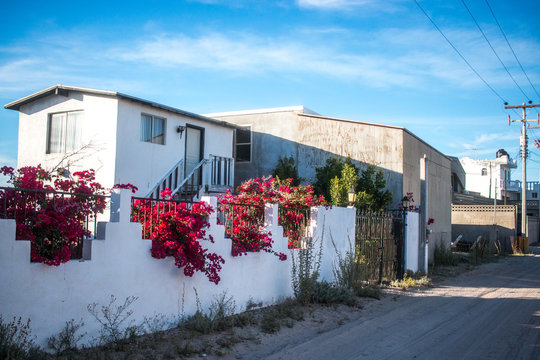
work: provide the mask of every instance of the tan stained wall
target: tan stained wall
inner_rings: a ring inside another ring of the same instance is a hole
[[[403,176],[403,195],[412,191],[414,200],[413,205],[420,206],[421,202],[420,192],[421,188],[420,167],[420,160],[425,154],[427,158],[428,176],[428,211],[427,218],[434,218],[434,223],[430,226],[432,233],[430,236],[430,253],[433,253],[434,245],[443,241],[447,246],[450,242],[451,236],[451,203],[452,199],[451,182],[451,160],[431,146],[407,131],[403,131],[403,135],[404,151],[403,164],[404,171]]]

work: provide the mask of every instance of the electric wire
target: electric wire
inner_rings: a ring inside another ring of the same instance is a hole
[[[466,6],[465,0],[461,0],[462,3],[467,11],[471,17],[484,38],[488,44],[492,51],[499,61],[507,73],[514,83],[525,97],[528,101],[530,98],[524,91],[511,74],[507,67],[499,56],[479,24],[467,5]]]
[[[499,99],[501,99],[503,103],[507,103],[507,101],[490,85],[466,59],[436,24],[433,19],[429,16],[422,6],[419,4],[417,0],[413,0],[422,12],[439,32],[447,42],[460,57],[477,76]]]
[[[492,15],[502,34],[513,55],[520,67],[523,73],[536,94],[540,99],[540,95],[532,83],[524,68],[518,58],[505,33],[502,28],[495,14],[488,1],[489,0],[485,0],[486,4],[488,7]]]

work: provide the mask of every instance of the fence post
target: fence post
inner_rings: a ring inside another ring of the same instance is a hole
[[[278,226],[278,204],[265,204],[264,227],[274,226]]]
[[[111,193],[111,198],[110,205],[111,209],[110,214],[110,222],[130,222],[131,210],[131,197],[130,190],[124,189],[114,189]]]
[[[217,197],[213,196],[201,196],[201,201],[205,202],[210,205],[213,210],[208,217],[210,224],[214,225],[216,223],[218,207]]]

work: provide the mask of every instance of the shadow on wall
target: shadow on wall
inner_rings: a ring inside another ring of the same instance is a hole
[[[324,166],[328,158],[340,157],[344,158],[351,154],[346,153],[338,154],[323,150],[319,148],[303,144],[270,134],[257,132],[253,131],[251,141],[251,161],[247,162],[235,161],[235,187],[239,185],[246,180],[270,175],[277,164],[279,158],[292,156],[295,160],[298,167],[298,173],[300,177],[304,178],[306,183],[313,184],[315,181],[315,168]],[[387,184],[387,188],[392,192],[393,198],[392,207],[396,207],[401,200],[403,192],[403,174],[385,169],[382,164],[378,167],[384,172]],[[362,171],[369,164],[358,159],[350,158]],[[418,190],[418,199],[419,201],[419,188]]]
[[[517,234],[515,228],[510,228],[499,225],[478,225],[452,224],[452,241],[454,241],[462,234],[462,238],[461,242],[472,244],[477,240],[478,236],[481,236],[485,239],[489,239],[489,242],[495,250],[495,246],[500,247],[500,251],[505,252],[512,252],[512,238],[515,239]]]

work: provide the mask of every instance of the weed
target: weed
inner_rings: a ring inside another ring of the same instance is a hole
[[[261,330],[266,333],[270,333],[269,334],[278,332],[280,330],[281,326],[280,320],[275,316],[273,312],[265,312],[262,318],[261,323]]]
[[[399,280],[395,280],[390,283],[390,287],[400,288],[404,290],[411,288],[423,286],[431,286],[431,279],[419,273],[417,274],[413,274],[409,271],[405,273],[403,279]]]
[[[478,265],[485,262],[489,262],[493,260],[493,255],[490,244],[489,245],[489,240],[482,238],[473,245],[470,251],[469,261],[473,265]]]
[[[79,334],[76,333],[85,325],[82,319],[77,324],[74,319],[69,320],[71,321],[67,321],[64,327],[58,335],[52,336],[48,338],[47,343],[49,347],[55,351],[57,355],[58,355],[64,352],[77,350],[78,343],[87,333]]]
[[[335,304],[345,304],[351,306],[355,305],[356,301],[354,292],[348,288],[337,286],[332,284],[325,281],[316,283],[312,295],[311,302],[316,303],[328,305]]]
[[[0,314],[0,359],[44,359],[45,355],[38,346],[34,344],[32,337],[31,339],[30,318],[25,323],[21,317],[17,318],[14,317],[12,321],[5,324]]]
[[[128,325],[122,330],[121,328],[122,324],[130,318],[133,313],[133,310],[128,310],[132,303],[137,300],[137,297],[132,296],[128,296],[122,305],[115,306],[116,298],[112,294],[108,305],[102,305],[98,311],[98,304],[96,303],[89,304],[87,307],[88,311],[101,325],[100,334],[97,340],[99,344],[113,343],[117,345],[124,342],[128,339],[133,337],[139,334],[141,330],[141,325],[133,325],[133,321],[128,322]]]
[[[354,289],[356,296],[362,297],[373,298],[379,300],[381,297],[382,293],[381,288],[377,285],[370,285],[368,284]]]
[[[434,254],[434,264],[437,266],[457,266],[459,262],[459,257],[454,254],[450,249],[450,248],[445,246],[442,242],[437,243],[435,247]]]
[[[235,324],[235,319],[234,315],[236,308],[235,303],[232,297],[227,297],[226,291],[219,295],[212,302],[208,310],[208,313],[203,313],[196,289],[195,291],[196,294],[197,310],[195,314],[187,317],[183,324],[186,329],[199,332],[205,334],[209,334],[215,331],[224,330],[230,328],[234,328]]]
[[[287,298],[276,305],[272,309],[273,315],[279,319],[289,318],[293,320],[300,321],[304,321],[304,314],[302,309],[299,305],[297,301],[291,298]]]
[[[314,238],[306,238],[306,248],[294,250],[291,255],[292,261],[292,285],[295,297],[302,304],[308,303],[312,297],[320,272],[322,249],[322,240],[324,237],[324,219],[323,222],[323,232],[320,241],[320,247],[318,253],[315,253],[314,248]]]

